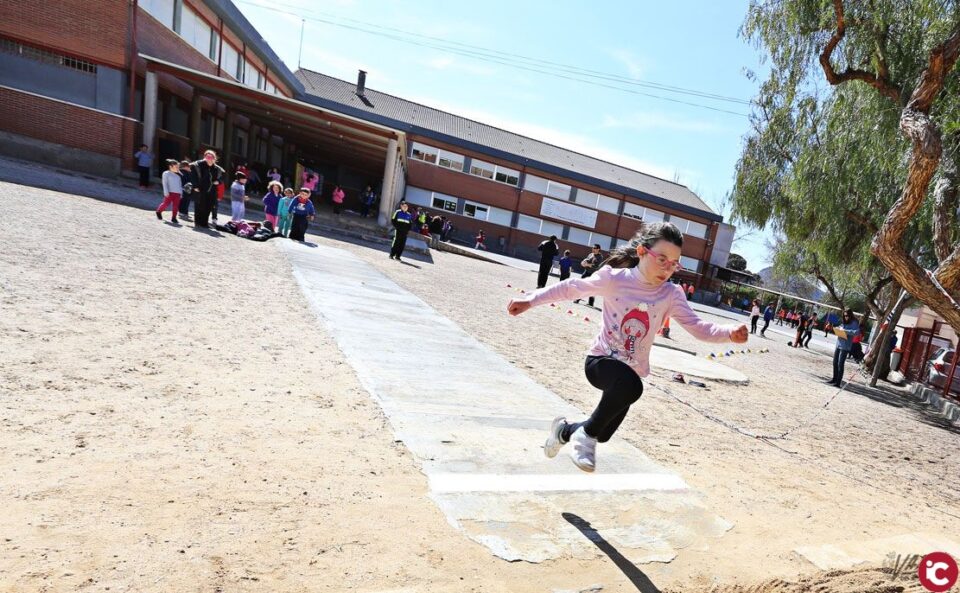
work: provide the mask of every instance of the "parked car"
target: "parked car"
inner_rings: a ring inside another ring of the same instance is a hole
[[[928,383],[942,389],[953,365],[955,351],[951,349],[940,348],[933,353],[931,358],[927,363]],[[955,372],[951,382],[950,391],[955,392],[960,392],[960,367]]]

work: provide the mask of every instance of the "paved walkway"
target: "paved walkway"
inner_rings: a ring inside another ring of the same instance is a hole
[[[658,466],[636,448],[617,438],[599,447],[597,474],[579,472],[563,453],[552,461],[543,457],[542,444],[551,418],[562,413],[578,419],[584,415],[368,264],[330,247],[274,242],[286,253],[299,283],[322,324],[326,326],[365,387],[387,414],[396,436],[413,453],[429,481],[430,496],[459,530],[503,559],[538,562],[563,555],[594,557],[598,550],[564,514],[574,514],[587,521],[634,563],[671,561],[682,547],[710,543],[733,526],[708,511],[682,478]],[[411,331],[414,327],[431,327],[431,332]]]

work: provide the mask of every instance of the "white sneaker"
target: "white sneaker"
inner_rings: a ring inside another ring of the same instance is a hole
[[[570,441],[574,447],[570,453],[571,459],[576,466],[583,471],[592,473],[595,469],[595,452],[597,441],[596,439],[587,435],[581,426],[571,436]]]
[[[552,422],[549,435],[544,444],[544,452],[547,458],[554,458],[566,442],[562,440],[561,434],[563,429],[566,424],[566,419],[562,416],[557,416]]]

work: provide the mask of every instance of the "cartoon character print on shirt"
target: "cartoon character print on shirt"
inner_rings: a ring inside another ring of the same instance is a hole
[[[620,329],[621,335],[624,339],[623,348],[628,357],[632,357],[635,352],[636,343],[642,340],[649,333],[650,327],[650,319],[648,311],[648,307],[646,303],[641,303],[637,307],[630,310],[622,319]]]

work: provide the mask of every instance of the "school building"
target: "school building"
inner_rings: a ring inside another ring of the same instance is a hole
[[[606,251],[628,241],[643,221],[670,220],[686,235],[678,278],[707,289],[728,255],[733,232],[711,208],[685,186],[368,88],[363,71],[352,82],[304,69],[292,73],[229,0],[39,1],[28,7],[16,0],[0,0],[2,14],[17,16],[0,21],[0,152],[111,176],[134,170],[133,154],[141,142],[151,147],[158,159],[192,157],[208,147],[217,151],[226,169],[244,161],[263,169],[276,166],[292,181],[298,163],[324,174],[323,200],[336,182],[346,189],[348,208],[368,183],[380,192],[382,225],[401,198],[450,216],[464,241],[483,228],[490,249],[532,259],[541,240],[553,234],[580,259],[596,242]]]

